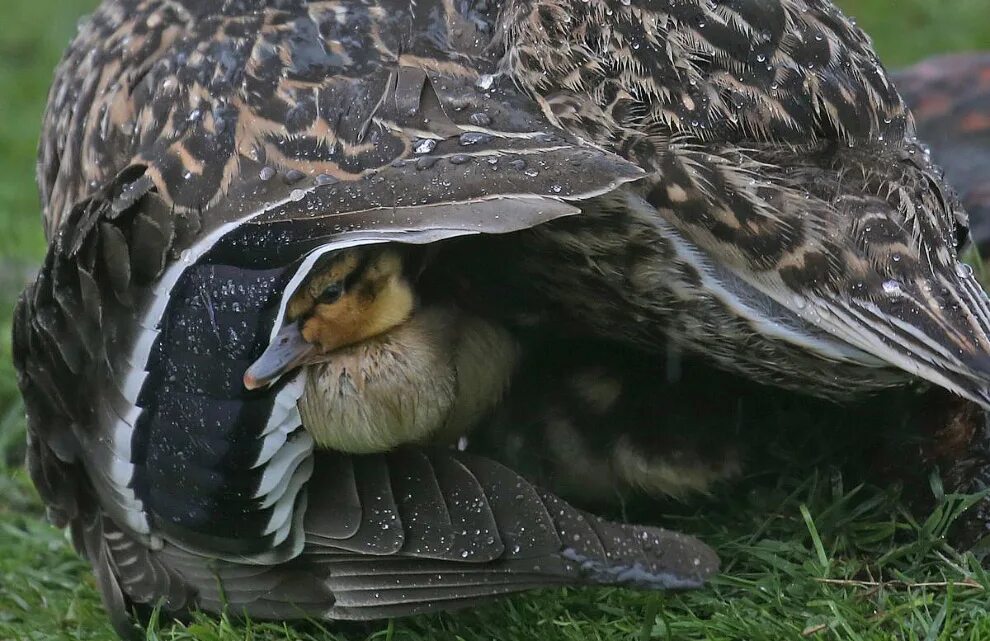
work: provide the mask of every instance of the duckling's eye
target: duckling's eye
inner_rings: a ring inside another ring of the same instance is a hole
[[[319,304],[330,304],[336,302],[341,296],[343,292],[343,284],[339,283],[333,283],[324,288],[323,290],[317,298],[316,302]]]

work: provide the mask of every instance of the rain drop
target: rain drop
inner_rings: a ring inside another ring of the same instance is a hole
[[[883,282],[882,285],[883,291],[887,294],[892,295],[897,294],[901,292],[901,287],[899,281],[892,279],[890,279]]]
[[[961,278],[971,278],[973,275],[973,268],[969,264],[965,263],[957,263],[955,269],[957,276]]]
[[[423,139],[415,144],[414,149],[415,153],[420,154],[426,154],[431,152],[436,148],[437,141],[433,139]]]
[[[274,168],[268,166],[264,166],[259,172],[259,178],[263,181],[267,181],[274,177],[276,172]]]
[[[469,122],[474,125],[483,127],[491,124],[491,118],[487,114],[480,112],[472,114],[469,118]]]
[[[489,90],[493,87],[495,80],[495,76],[491,74],[481,74],[476,82],[476,87],[477,87],[485,91]]]
[[[466,132],[460,135],[459,141],[460,145],[465,146],[477,144],[483,144],[489,142],[491,138],[491,136],[487,134],[479,132]]]
[[[416,163],[416,169],[420,170],[432,168],[436,163],[438,159],[435,157],[424,157],[418,159]]]
[[[290,169],[284,176],[284,181],[288,184],[293,184],[298,182],[304,178],[305,174],[298,170],[294,169]]]

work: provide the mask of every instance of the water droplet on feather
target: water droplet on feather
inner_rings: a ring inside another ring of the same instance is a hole
[[[973,275],[973,268],[969,264],[965,263],[957,263],[955,269],[957,276],[961,278],[971,278]]]
[[[495,76],[491,74],[481,74],[476,82],[476,86],[481,89],[486,91],[492,88],[494,84],[495,80]]]
[[[424,154],[432,152],[436,148],[437,141],[433,139],[423,139],[415,144],[414,149],[415,153],[420,154]]]
[[[472,114],[469,118],[469,122],[474,125],[483,127],[491,124],[491,118],[487,114],[480,112]]]

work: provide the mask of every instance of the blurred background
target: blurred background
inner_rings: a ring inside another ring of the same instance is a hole
[[[64,616],[59,625],[65,625],[65,608],[96,608],[91,592],[79,601],[74,598],[89,586],[51,584],[52,577],[34,578],[23,558],[37,564],[62,563],[81,565],[67,550],[61,535],[37,523],[41,512],[19,466],[23,455],[23,413],[10,362],[10,313],[18,293],[42,257],[44,249],[34,177],[36,146],[40,121],[53,68],[76,29],[79,18],[97,5],[97,0],[4,0],[0,5],[0,207],[0,633],[11,608],[25,610],[48,604],[51,590],[66,593],[71,602],[59,606]],[[882,61],[893,70],[937,53],[990,49],[990,0],[836,0],[873,38]],[[4,587],[37,580],[38,584],[28,592]],[[22,628],[15,638],[44,638]],[[73,611],[71,617],[82,618],[82,613]]]

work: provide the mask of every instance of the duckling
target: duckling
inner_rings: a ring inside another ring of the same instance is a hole
[[[492,420],[484,422],[471,436],[470,448],[487,453],[578,505],[605,507],[622,498],[640,495],[687,500],[711,493],[740,476],[743,468],[742,436],[767,420],[766,389],[748,380],[691,360],[660,359],[614,342],[559,339],[545,339],[538,350],[525,349],[512,390]],[[801,397],[802,404],[808,406],[808,398]],[[728,397],[734,402],[717,402]]]
[[[244,384],[249,390],[269,385],[297,366],[306,366],[305,389],[298,403],[303,423],[319,446],[351,453],[383,452],[405,443],[452,440],[462,435],[493,409],[507,389],[519,354],[515,341],[504,328],[445,303],[421,305],[413,288],[414,273],[402,251],[394,247],[361,247],[335,252],[321,258],[289,300],[284,323],[265,352],[244,373]]]

